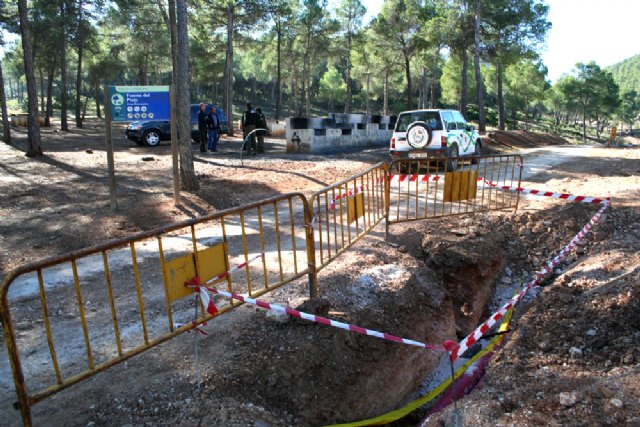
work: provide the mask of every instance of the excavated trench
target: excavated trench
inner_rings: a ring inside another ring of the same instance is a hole
[[[390,244],[379,241],[365,242],[342,255],[339,265],[331,266],[319,277],[323,287],[322,304],[303,305],[300,309],[326,315],[334,319],[430,344],[439,344],[448,339],[461,339],[469,333],[489,314],[488,307],[506,266],[510,237],[505,232],[494,232],[491,226],[477,227],[469,218],[467,228],[452,230],[445,220],[434,220],[426,224],[393,226]],[[272,403],[277,402],[278,410],[297,415],[294,424],[312,426],[367,419],[395,409],[410,400],[423,381],[440,363],[444,353],[380,340],[317,325],[294,321],[288,323],[286,333],[297,356],[277,366],[260,366],[273,374],[268,401],[263,404],[275,410]],[[375,272],[395,264],[402,272],[389,281]],[[292,395],[291,390],[304,390],[302,395]],[[275,352],[265,357],[269,361],[278,356]]]
[[[93,420],[98,426],[126,420],[134,425],[149,423],[177,425],[195,417],[203,425],[253,425],[262,419],[268,425],[317,426],[367,419],[398,408],[412,399],[424,380],[440,363],[444,353],[375,338],[292,318],[274,319],[263,310],[252,306],[244,306],[209,323],[199,345],[199,387],[195,386],[193,370],[193,334],[186,334],[160,347],[113,368],[89,382],[85,382],[34,410],[35,420],[60,419]],[[462,218],[458,217],[392,226],[388,244],[378,232],[363,239],[320,272],[321,299],[306,301],[307,285],[303,279],[298,286],[284,286],[265,296],[269,301],[326,316],[332,319],[430,344],[465,337],[486,316],[496,288],[504,279],[505,270],[513,269],[514,277],[520,273],[513,268],[512,260],[522,256],[525,244],[514,231],[513,219]],[[396,425],[415,425],[418,420],[413,420]],[[142,380],[131,382],[132,373]]]

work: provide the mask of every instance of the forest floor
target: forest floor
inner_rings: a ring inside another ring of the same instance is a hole
[[[478,390],[424,424],[431,425],[631,425],[640,425],[640,208],[640,141],[629,139],[624,147],[558,146],[562,140],[528,132],[507,132],[485,142],[486,151],[523,154],[527,170],[521,187],[592,196],[612,196],[612,203],[592,232],[529,299],[518,305],[505,347],[494,357]],[[263,310],[243,306],[203,327],[209,336],[200,339],[199,385],[194,376],[193,334],[185,334],[36,404],[32,410],[35,425],[114,425],[293,426],[322,425],[368,418],[399,407],[414,397],[426,377],[441,363],[442,355],[304,322],[266,317]],[[310,194],[388,158],[386,147],[328,156],[286,154],[284,140],[267,139],[266,154],[240,160],[240,139],[224,137],[216,154],[200,154],[194,144],[195,167],[202,188],[196,193],[182,193],[182,206],[173,205],[170,146],[141,147],[123,138],[122,128],[113,129],[119,211],[110,210],[103,123],[88,121],[86,128],[63,132],[43,128],[44,159],[25,158],[26,129],[14,129],[14,145],[0,144],[0,277],[22,264],[164,225],[293,191]],[[464,337],[495,308],[496,300],[522,279],[529,279],[590,220],[598,206],[524,196],[517,211],[393,225],[386,243],[383,223],[320,273],[321,296],[334,319],[434,344]],[[10,408],[16,398],[5,349],[0,354],[0,425],[20,425],[20,413]],[[306,284],[303,280],[270,293],[268,300],[296,307],[305,302]],[[393,425],[419,425],[425,408]],[[17,334],[27,334],[31,325],[20,325]]]

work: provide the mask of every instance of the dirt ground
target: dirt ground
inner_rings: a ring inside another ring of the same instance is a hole
[[[36,425],[111,425],[304,426],[353,421],[379,415],[411,400],[428,374],[438,365],[443,353],[425,351],[300,321],[267,318],[263,309],[244,307],[207,325],[208,337],[200,339],[199,387],[194,376],[193,334],[188,333],[41,402],[32,409]],[[528,177],[522,187],[593,196],[613,196],[612,206],[587,238],[531,298],[519,305],[506,345],[490,363],[484,380],[476,392],[426,422],[433,425],[487,425],[640,425],[640,301],[640,152],[636,140],[623,148],[594,147],[579,151],[572,159]],[[283,140],[267,140],[267,154],[240,160],[238,139],[224,138],[216,155],[194,153],[202,190],[194,194],[185,193],[182,207],[173,206],[169,146],[143,148],[123,139],[122,129],[114,129],[119,211],[110,211],[102,126],[95,122],[67,133],[43,129],[45,158],[36,160],[24,157],[24,129],[14,131],[15,147],[0,144],[0,266],[2,276],[21,264],[174,222],[292,191],[309,194],[388,158],[385,147],[338,155],[316,156],[286,154]],[[389,243],[385,242],[383,224],[321,273],[322,308],[331,318],[435,344],[465,337],[523,277],[528,279],[588,222],[598,206],[527,197],[516,212],[498,212],[480,216],[448,218],[391,226]],[[486,149],[514,153],[521,147],[546,147],[559,141],[527,132],[486,142]],[[305,282],[270,293],[269,300],[295,307],[305,303]],[[10,379],[5,378],[6,390],[0,397],[2,425],[20,425],[19,412],[8,409],[15,398]],[[426,408],[398,422],[397,426],[419,425]],[[3,349],[1,365],[6,373],[8,363]]]

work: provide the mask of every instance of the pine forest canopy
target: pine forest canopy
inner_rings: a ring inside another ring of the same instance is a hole
[[[612,76],[622,92],[629,92],[634,91],[640,94],[640,55],[636,55],[606,68],[607,71],[611,72]]]
[[[261,106],[270,118],[323,115],[329,112],[366,112],[374,114],[394,114],[410,108],[458,107],[468,118],[493,125],[514,127],[522,120],[527,127],[530,119],[548,117],[554,129],[580,122],[594,124],[601,130],[615,119],[632,127],[640,109],[640,55],[603,70],[596,64],[579,64],[551,86],[539,53],[549,31],[548,5],[542,0],[385,0],[378,15],[365,23],[366,4],[360,0],[338,0],[329,6],[326,0],[23,0],[16,3],[0,1],[0,24],[4,35],[21,35],[20,17],[28,21],[30,47],[19,41],[4,44],[2,71],[6,96],[2,97],[12,111],[28,109],[28,77],[25,49],[29,47],[36,109],[49,120],[54,111],[61,111],[62,128],[66,127],[67,108],[75,113],[75,124],[80,127],[88,105],[101,117],[102,87],[105,83],[123,85],[164,85],[172,83],[179,46],[170,30],[176,7],[186,6],[185,28],[177,28],[176,35],[187,29],[188,85],[191,101],[217,102],[238,117],[246,101]]]

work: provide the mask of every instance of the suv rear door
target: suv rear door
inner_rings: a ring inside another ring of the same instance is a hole
[[[444,110],[446,111],[441,111],[441,115],[443,123],[444,134],[446,137],[447,143],[447,147],[454,143],[456,143],[459,147],[459,141],[456,123],[453,115],[452,111]]]
[[[456,123],[459,143],[459,154],[469,154],[473,152],[475,148],[473,142],[472,138],[471,133],[467,131],[467,125],[466,121],[460,112],[456,111],[453,111],[453,116]]]

